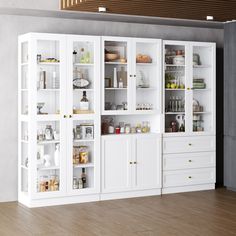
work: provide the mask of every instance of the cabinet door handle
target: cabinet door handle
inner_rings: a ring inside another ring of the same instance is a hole
[[[192,176],[187,177],[190,179],[192,179]]]
[[[136,78],[136,75],[133,76]]]
[[[133,75],[130,75],[130,77],[133,77]]]
[[[129,164],[133,164],[133,162],[129,162]]]
[[[64,118],[67,118],[67,115],[64,115]]]
[[[72,115],[69,115],[69,118],[72,118]]]
[[[189,160],[190,164],[192,161],[193,160]]]
[[[192,146],[192,144],[190,143],[187,145]]]
[[[134,163],[135,164],[137,164],[136,160]]]

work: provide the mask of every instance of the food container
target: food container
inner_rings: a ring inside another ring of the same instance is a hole
[[[174,57],[173,60],[173,64],[176,65],[184,65],[185,63],[185,57],[181,55],[178,55]]]
[[[107,62],[117,60],[119,57],[120,56],[116,53],[108,52],[110,53],[105,53],[105,61],[109,61]]]
[[[87,164],[89,161],[89,155],[88,146],[79,146],[79,164]]]

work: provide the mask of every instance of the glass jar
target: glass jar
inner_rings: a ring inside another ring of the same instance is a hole
[[[73,177],[73,189],[78,189],[79,185],[78,187],[78,182],[77,177]]]
[[[89,155],[88,146],[79,146],[79,164],[87,164],[89,161]]]

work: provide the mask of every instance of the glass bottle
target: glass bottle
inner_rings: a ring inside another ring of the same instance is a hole
[[[73,52],[73,63],[76,63],[77,59],[77,51],[75,49]]]
[[[172,100],[171,106],[172,105],[171,111],[174,112],[175,110],[175,97],[173,95]]]
[[[85,168],[82,168],[81,178],[83,183],[83,188],[86,188],[86,177],[87,177],[85,172]]]
[[[175,103],[175,112],[178,112],[179,108],[178,106],[179,104],[179,100],[178,96],[176,96]]]
[[[168,112],[172,112],[172,97],[170,95],[168,105]]]
[[[87,98],[86,91],[83,91],[83,96],[80,102],[80,110],[87,111],[89,110],[89,100]]]

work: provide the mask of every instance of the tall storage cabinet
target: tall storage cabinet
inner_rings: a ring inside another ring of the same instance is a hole
[[[100,41],[99,37],[93,37],[30,33],[19,37],[19,169],[19,201],[29,206],[37,206],[93,200],[98,200],[99,186],[100,129],[99,78],[99,49]],[[89,111],[80,111],[80,101],[85,90],[89,101]],[[83,169],[86,175],[86,182],[78,190],[78,183],[74,183],[80,178]],[[89,84],[85,87],[77,82],[78,74],[86,76],[83,80]],[[72,53],[82,49],[87,51],[87,55],[77,55]],[[83,155],[86,160],[81,160]],[[82,61],[80,57],[84,57]]]
[[[208,189],[214,188],[215,180],[215,107],[215,44],[211,43],[172,41],[163,41],[163,99],[164,128],[163,141],[163,193]]]

